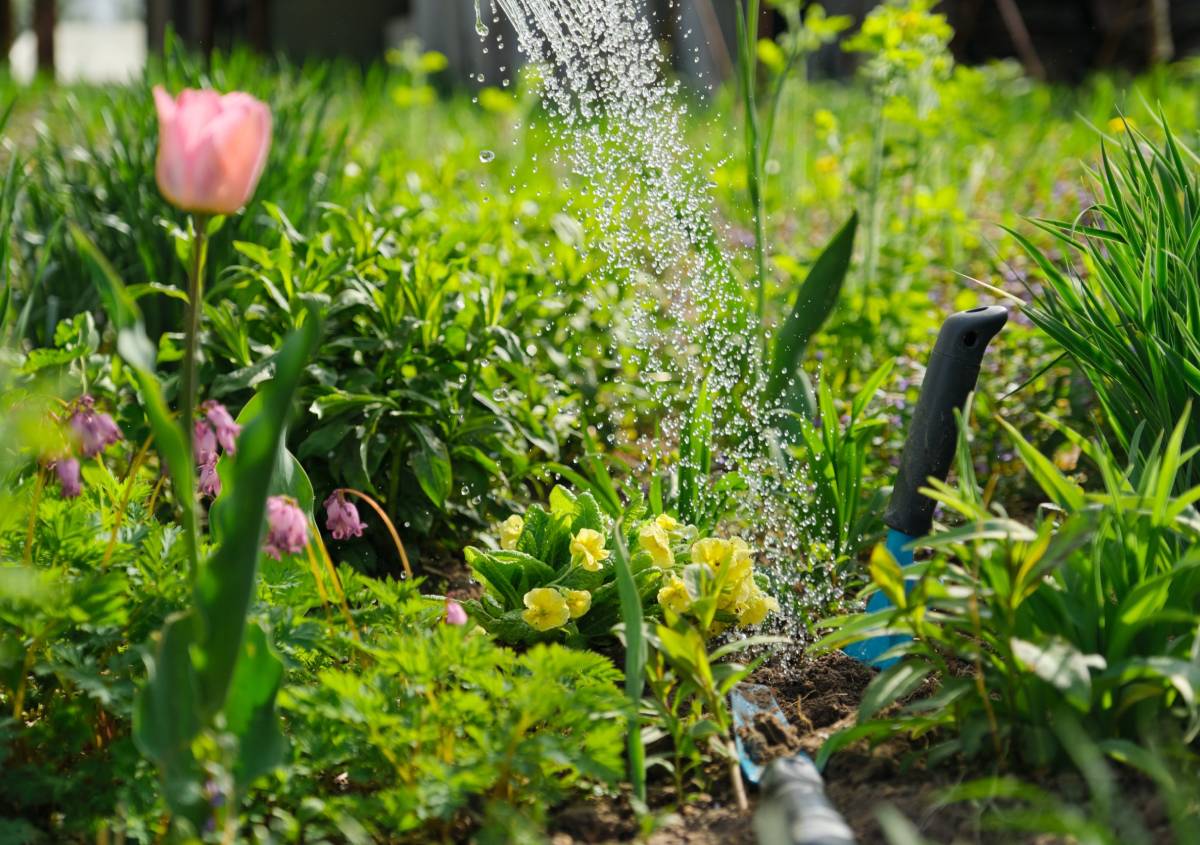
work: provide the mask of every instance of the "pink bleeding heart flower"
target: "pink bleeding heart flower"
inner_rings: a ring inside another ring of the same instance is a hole
[[[452,599],[446,599],[445,623],[450,625],[459,626],[467,625],[468,620],[468,616],[464,608],[456,601]]]
[[[201,406],[208,421],[215,430],[215,436],[222,449],[228,454],[232,455],[236,454],[236,440],[242,430],[242,426],[236,423],[226,408],[216,400],[208,400]]]
[[[93,458],[109,446],[121,440],[122,433],[110,415],[95,410],[95,400],[89,395],[85,395],[76,402],[68,424],[78,441],[84,458]]]
[[[215,498],[220,495],[222,487],[220,478],[216,468],[217,458],[215,451],[206,453],[201,457],[198,484],[200,495]]]
[[[286,496],[271,496],[267,502],[268,533],[264,549],[265,553],[279,561],[283,554],[296,554],[304,550],[308,542],[308,528],[307,519],[295,500]]]
[[[356,505],[346,500],[344,493],[340,490],[335,492],[323,502],[327,515],[326,526],[336,540],[344,540],[353,537],[361,537],[366,526],[361,520]]]
[[[77,498],[81,492],[80,463],[75,457],[67,457],[56,460],[52,465],[59,481],[63,498]]]
[[[264,170],[271,143],[272,117],[269,107],[248,94],[237,92],[224,95],[210,90],[184,90],[174,99],[159,85],[153,91],[158,114],[160,134],[156,170],[157,184],[165,198],[178,208],[189,212],[207,214],[232,214],[244,207],[253,195]]]
[[[203,419],[197,419],[194,424],[193,435],[193,453],[197,465],[203,466],[208,456],[216,454],[218,446],[216,434],[211,425]]]

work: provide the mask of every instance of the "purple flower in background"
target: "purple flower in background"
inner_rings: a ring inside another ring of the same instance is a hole
[[[215,429],[215,436],[221,447],[225,452],[231,455],[236,454],[236,439],[241,433],[242,427],[238,425],[223,405],[214,400],[209,400],[201,406],[205,413],[208,421]]]
[[[215,433],[211,425],[202,419],[197,419],[194,424],[193,441],[194,458],[197,464],[201,466],[205,463],[207,456],[216,454],[218,445]]]
[[[283,554],[295,554],[301,552],[308,544],[308,529],[306,517],[294,499],[284,496],[271,496],[267,502],[268,533],[264,550],[270,556],[279,561]]]
[[[221,494],[221,481],[216,469],[217,457],[215,451],[205,453],[201,456],[199,478],[198,482],[200,495],[215,498]]]
[[[75,457],[67,457],[55,461],[52,466],[59,480],[63,498],[74,498],[79,496],[81,492],[80,469],[80,462]]]
[[[343,492],[339,490],[334,492],[324,503],[327,514],[326,526],[335,539],[343,540],[353,537],[361,537],[365,527],[354,504],[346,500]]]
[[[445,623],[450,625],[461,626],[467,624],[468,620],[468,616],[462,605],[452,599],[446,599]]]
[[[122,433],[110,415],[96,411],[94,398],[86,394],[78,400],[68,421],[68,425],[80,443],[81,452],[85,458],[92,458],[104,451],[107,447],[121,440]]]

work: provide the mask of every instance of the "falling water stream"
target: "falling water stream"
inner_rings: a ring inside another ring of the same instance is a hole
[[[490,0],[494,22],[497,4],[514,27],[520,52],[540,69],[542,99],[553,120],[561,157],[589,195],[588,212],[597,218],[606,273],[633,292],[619,322],[613,348],[635,356],[644,391],[660,406],[659,443],[649,444],[651,454],[677,440],[689,410],[704,383],[713,402],[723,465],[741,469],[748,485],[740,503],[768,569],[776,573],[776,593],[792,595],[798,555],[809,551],[814,533],[805,503],[809,499],[804,478],[782,478],[768,454],[767,423],[759,417],[756,328],[726,252],[726,240],[710,190],[711,174],[685,141],[686,98],[668,75],[652,28],[638,0]],[[826,602],[827,578],[805,584],[805,599],[786,603],[793,615],[786,629],[802,635],[801,614]],[[489,30],[477,0],[477,29],[483,37]]]

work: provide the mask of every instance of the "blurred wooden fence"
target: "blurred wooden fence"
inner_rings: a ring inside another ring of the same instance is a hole
[[[430,48],[445,53],[459,78],[498,79],[500,66],[512,67],[516,62],[512,37],[505,39],[507,49],[482,52],[474,26],[474,0],[145,0],[149,48],[161,48],[167,27],[173,27],[187,43],[199,50],[245,43],[263,52],[277,50],[297,58],[341,56],[361,61],[373,60],[398,39],[416,35]],[[1003,56],[1018,56],[1033,74],[1073,80],[1096,68],[1117,65],[1134,69],[1195,50],[1200,44],[1200,0],[943,0],[939,8],[947,14],[957,33],[953,47],[959,58],[973,63]],[[636,0],[653,14],[660,40],[671,47],[681,71],[711,79],[730,73],[734,0]],[[40,69],[53,71],[56,0],[32,0]],[[852,69],[852,61],[834,48],[817,57],[815,72],[840,76]],[[879,0],[823,0],[827,11],[861,19]],[[0,0],[0,48],[13,43],[12,0]],[[770,35],[776,22],[771,11],[764,9],[763,32]]]

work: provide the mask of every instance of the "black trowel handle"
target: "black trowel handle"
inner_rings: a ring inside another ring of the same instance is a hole
[[[944,480],[947,476],[957,447],[956,409],[961,410],[976,386],[982,361],[989,344],[1008,321],[1008,310],[1000,306],[986,306],[954,314],[946,320],[940,332],[923,381],[892,494],[884,520],[888,527],[915,538],[927,535],[931,531],[934,502],[919,492],[930,477]]]

